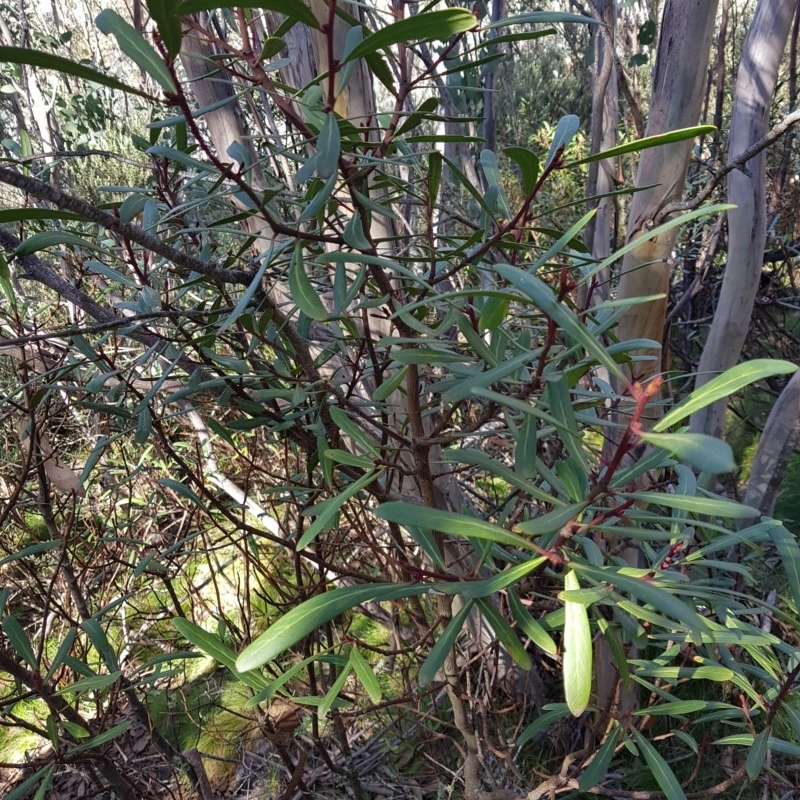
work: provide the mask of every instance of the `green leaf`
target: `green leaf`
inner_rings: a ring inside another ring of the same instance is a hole
[[[182,39],[182,16],[178,11],[176,3],[172,0],[147,0],[147,6],[151,16],[156,24],[160,38],[166,49],[170,58],[174,59],[179,53]]]
[[[50,788],[55,767],[55,763],[51,763],[46,766],[38,770],[26,780],[19,784],[12,790],[4,794],[4,800],[19,800],[24,797],[29,797],[32,790],[41,780],[40,789],[44,786],[46,792]]]
[[[565,165],[567,169],[588,163],[612,158],[632,152],[638,152],[642,150],[707,135],[716,131],[715,127],[711,125],[700,125],[693,127],[671,131],[667,133],[643,138],[599,152],[569,163]]]
[[[635,492],[625,493],[621,492],[619,496],[639,501],[644,501],[656,505],[682,510],[701,515],[716,516],[728,519],[746,519],[759,516],[760,512],[756,509],[728,499],[684,496],[659,492]]]
[[[659,785],[661,789],[669,800],[686,800],[685,793],[670,767],[654,747],[635,727],[630,727],[630,733],[639,751]]]
[[[178,15],[184,16],[202,11],[208,11],[221,8],[249,8],[260,9],[277,12],[296,22],[301,22],[315,29],[320,27],[316,17],[309,7],[299,0],[187,0],[178,6]]]
[[[2,623],[3,629],[9,642],[16,652],[28,665],[34,672],[38,672],[38,663],[29,638],[19,622],[14,616],[4,616]]]
[[[472,12],[462,8],[436,10],[411,16],[390,24],[369,35],[349,53],[348,60],[361,58],[388,47],[401,43],[425,42],[446,40],[453,35],[473,29],[477,24],[477,19]]]
[[[550,709],[545,705],[545,713],[541,714],[536,720],[525,728],[517,741],[517,747],[521,747],[529,741],[544,731],[552,724],[564,719],[570,715],[570,711],[566,704],[553,704],[557,707]]]
[[[99,691],[113,685],[118,681],[122,674],[119,670],[108,674],[96,675],[89,677],[83,678],[59,690],[56,694],[62,695],[67,693],[76,694],[87,692]]]
[[[748,751],[746,761],[746,770],[748,777],[752,780],[758,777],[765,763],[769,750],[769,741],[770,729],[765,727],[755,738],[752,746]]]
[[[621,734],[621,728],[616,724],[599,749],[595,754],[590,764],[581,774],[578,783],[579,791],[587,792],[594,788],[605,775],[614,756],[617,744]]]
[[[529,550],[536,549],[527,539],[514,534],[499,526],[473,517],[398,501],[381,504],[374,513],[383,520],[406,526],[413,526],[428,530],[469,538],[483,539],[498,543]]]
[[[172,619],[173,625],[180,635],[193,644],[202,652],[227,668],[240,681],[256,691],[261,691],[269,685],[269,680],[258,672],[254,671],[239,671],[236,666],[236,654],[220,637],[205,630],[196,624],[182,617],[176,617]]]
[[[539,536],[557,532],[569,523],[577,519],[589,503],[582,502],[558,508],[532,519],[516,524],[513,530],[530,535]]]
[[[317,140],[317,157],[315,162],[317,173],[325,180],[338,171],[338,162],[341,151],[340,129],[334,112],[329,112],[326,116]]]
[[[685,419],[697,411],[731,395],[742,388],[756,381],[776,375],[785,374],[793,374],[799,368],[796,364],[786,361],[767,359],[755,359],[734,366],[696,390],[669,412],[652,427],[654,432],[661,432]]]
[[[693,609],[673,595],[669,590],[643,579],[624,574],[621,570],[610,567],[599,568],[578,562],[571,562],[575,571],[600,583],[610,583],[623,592],[638,598],[642,601],[651,605],[660,612],[681,623],[691,630],[704,631],[708,629],[706,621]]]
[[[341,708],[343,701],[340,695],[346,684],[349,676],[352,670],[352,660],[349,659],[337,678],[333,683],[321,702],[317,704],[318,714],[321,719],[325,719],[332,708]]]
[[[93,251],[102,252],[102,248],[80,237],[65,231],[42,231],[29,237],[16,248],[15,255],[21,256],[29,255],[44,249],[60,245],[66,245]]]
[[[332,421],[342,433],[360,445],[368,455],[376,459],[380,458],[380,454],[374,443],[363,429],[339,406],[331,405],[328,409]]]
[[[670,453],[679,459],[686,462],[700,470],[712,474],[718,474],[736,471],[737,467],[731,446],[726,442],[706,434],[694,433],[653,433],[641,432],[639,438]]]
[[[135,28],[114,11],[110,9],[104,9],[96,18],[95,22],[99,30],[107,35],[111,34],[115,37],[120,48],[138,66],[158,83],[164,91],[171,94],[175,93],[176,89],[171,76],[162,59],[154,49]]]
[[[154,99],[149,93],[129,85],[86,65],[73,62],[68,59],[48,53],[25,48],[9,47],[0,46],[0,63],[23,64],[39,68],[52,70],[111,88],[140,96],[150,100]],[[65,213],[58,211],[59,216]]]
[[[513,25],[546,24],[569,22],[588,24],[597,24],[597,21],[587,16],[563,12],[535,11],[501,19],[486,26],[486,30],[490,30]]]
[[[473,601],[468,601],[449,621],[445,628],[436,640],[420,670],[418,677],[419,684],[424,686],[434,681],[438,672],[448,655],[453,649],[473,606]]]
[[[364,602],[373,601],[380,602],[412,596],[428,592],[429,586],[414,584],[372,584],[337,588],[314,597],[293,608],[271,626],[237,657],[236,666],[239,671],[246,672],[271,661],[318,628],[341,614]]]
[[[355,645],[350,652],[350,661],[355,673],[373,704],[379,703],[382,698],[382,693],[379,682],[372,668],[360,651]]]
[[[300,552],[313,542],[319,534],[333,525],[336,516],[342,505],[375,480],[376,472],[370,471],[352,483],[334,496],[311,508],[303,510],[304,515],[316,516],[315,520],[303,534],[295,547]]]
[[[565,618],[562,663],[565,698],[570,711],[574,717],[580,716],[588,706],[591,694],[592,674],[592,640],[587,607],[581,603],[564,601]],[[564,585],[567,592],[580,589],[579,579],[574,570],[569,569],[565,575]]]
[[[503,153],[515,162],[519,168],[522,178],[522,184],[523,190],[526,196],[530,196],[535,188],[539,175],[540,166],[538,157],[528,148],[512,146],[503,148]]]
[[[795,535],[774,520],[775,524],[769,531],[770,537],[775,545],[781,560],[781,564],[786,575],[794,600],[796,609],[800,609],[800,546]]]
[[[395,370],[393,375],[384,381],[377,387],[373,393],[373,400],[377,402],[381,402],[385,400],[395,391],[401,386],[407,374],[408,366],[405,365]]]
[[[545,170],[549,167],[557,156],[563,153],[563,152],[572,140],[580,127],[580,120],[576,115],[571,114],[561,117],[557,125],[545,164]]]
[[[119,724],[92,738],[81,745],[72,749],[71,754],[75,754],[99,747],[116,738],[126,732],[132,726],[129,720]]]
[[[551,655],[557,654],[557,647],[551,636],[529,612],[525,607],[512,589],[507,594],[510,609],[515,620],[522,630],[531,640],[535,644],[545,652]]]
[[[77,630],[74,628],[70,628],[67,633],[64,639],[59,646],[57,651],[52,660],[51,665],[44,678],[44,683],[48,683],[52,680],[53,676],[63,663],[65,658],[70,652],[77,635]]]
[[[84,739],[92,735],[88,730],[81,725],[67,720],[61,720],[61,725],[66,732],[75,739]]]
[[[292,298],[300,311],[313,320],[321,321],[327,319],[329,315],[317,291],[311,283],[306,273],[303,255],[303,243],[299,239],[296,244],[294,256],[289,271],[289,285]]]
[[[545,314],[554,320],[561,329],[593,356],[613,375],[622,379],[623,375],[620,367],[612,357],[607,354],[600,341],[590,333],[570,310],[554,296],[552,288],[533,275],[509,264],[497,264],[494,268],[499,274],[524,294]]]
[[[478,598],[476,601],[483,616],[492,628],[499,641],[518,666],[525,670],[529,670],[533,667],[530,657],[516,633],[490,600],[486,598]]]

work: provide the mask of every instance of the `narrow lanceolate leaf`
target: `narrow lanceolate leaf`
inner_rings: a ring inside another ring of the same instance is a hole
[[[174,0],[147,0],[147,6],[151,16],[156,24],[160,38],[168,52],[169,58],[174,58],[179,53],[182,39],[182,20]]]
[[[486,598],[478,598],[476,602],[483,616],[492,628],[500,643],[518,666],[525,670],[529,670],[533,667],[530,657],[518,636],[496,607]]]
[[[446,40],[453,35],[470,30],[476,26],[477,20],[473,13],[463,8],[453,8],[434,11],[409,17],[388,25],[368,36],[349,53],[348,60],[358,59],[402,42],[408,43]]]
[[[97,17],[95,21],[98,28],[105,34],[111,34],[115,37],[120,48],[131,60],[158,83],[165,92],[174,93],[176,88],[169,72],[163,61],[156,51],[145,39],[143,35],[114,11],[109,9],[104,9]]]
[[[582,346],[615,376],[622,377],[621,368],[612,357],[608,355],[599,341],[591,335],[572,312],[555,297],[550,286],[529,273],[508,264],[498,264],[494,268],[499,274],[525,295],[545,314],[554,320],[564,331]]]
[[[2,625],[5,634],[12,647],[16,652],[28,665],[34,672],[38,670],[37,660],[28,636],[15,616],[7,616],[3,618]]]
[[[580,119],[575,115],[570,114],[562,117],[558,122],[547,158],[545,163],[545,167],[549,167],[557,155],[565,150],[579,129],[580,125]]]
[[[600,749],[595,755],[588,767],[581,775],[578,782],[579,788],[582,792],[587,792],[594,788],[605,775],[613,758],[621,732],[621,728],[617,725],[609,734]]]
[[[580,603],[565,601],[564,605],[565,615],[564,631],[563,676],[565,698],[571,713],[576,717],[581,715],[588,705],[590,699],[592,675],[592,640],[587,607]],[[569,591],[581,589],[577,575],[572,569],[565,574],[565,589]]]
[[[434,644],[420,670],[418,677],[420,685],[427,685],[433,681],[448,655],[452,651],[472,608],[472,601],[469,601],[451,618],[443,631]]]
[[[271,626],[237,657],[236,666],[240,672],[246,672],[274,659],[322,625],[363,602],[372,601],[380,602],[422,594],[428,591],[429,586],[417,584],[372,584],[337,588],[312,598],[293,608]]]
[[[755,359],[735,366],[710,381],[687,397],[653,426],[653,432],[661,432],[689,417],[695,412],[731,395],[742,388],[756,381],[779,374],[791,374],[798,370],[797,365],[787,361],[767,359]]]
[[[639,438],[670,453],[679,459],[702,471],[714,474],[732,472],[737,469],[731,446],[726,442],[706,434],[692,433],[641,433]]]
[[[328,313],[317,291],[311,283],[306,273],[302,243],[298,241],[289,271],[289,284],[291,295],[299,310],[312,319],[319,321],[328,319]]]
[[[752,780],[756,778],[761,771],[765,762],[769,749],[769,739],[770,729],[765,727],[755,738],[752,746],[748,751],[746,762],[746,769],[748,777]]]
[[[301,22],[313,28],[319,28],[319,24],[313,12],[300,0],[188,0],[179,5],[178,13],[183,16],[202,11],[223,8],[254,8],[277,12],[294,21]]]
[[[514,618],[522,631],[529,637],[531,641],[547,653],[553,655],[557,654],[557,646],[550,635],[523,605],[512,588],[507,594],[509,605]]]
[[[640,139],[620,145],[598,153],[593,154],[579,160],[566,164],[567,169],[583,164],[612,158],[632,152],[638,152],[642,150],[669,144],[710,134],[716,131],[715,125],[700,125],[689,128],[672,131],[666,133]]]
[[[317,147],[316,169],[320,177],[328,179],[337,169],[341,148],[340,131],[334,112],[329,112],[326,117],[318,136]]]
[[[537,549],[526,539],[512,533],[497,525],[476,518],[399,501],[381,504],[375,511],[377,516],[389,522],[470,538],[478,538],[529,550]]]
[[[76,235],[63,231],[45,231],[31,235],[17,247],[14,253],[18,256],[25,256],[47,248],[62,245],[89,250],[100,251],[100,247]]]
[[[756,509],[734,501],[722,498],[692,497],[656,492],[648,492],[636,492],[624,493],[624,497],[638,501],[642,501],[669,508],[673,508],[703,515],[716,516],[728,519],[746,519],[759,516],[760,512]]]
[[[770,529],[769,534],[777,550],[795,602],[795,608],[800,608],[800,548],[796,536],[790,533],[783,525],[776,525]]]
[[[630,730],[633,739],[639,751],[664,794],[671,800],[686,800],[685,793],[673,772],[667,763],[650,742],[633,726]]]
[[[373,703],[378,703],[382,698],[382,693],[379,682],[372,668],[358,648],[354,646],[350,654],[350,662],[356,675]]]
[[[53,70],[61,74],[68,75],[143,97],[147,99],[153,99],[151,95],[142,89],[136,88],[84,64],[80,64],[50,53],[23,48],[0,46],[0,63],[23,64],[39,68]]]

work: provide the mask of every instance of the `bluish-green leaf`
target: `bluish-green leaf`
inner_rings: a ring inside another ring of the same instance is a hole
[[[731,446],[726,442],[706,434],[694,433],[652,433],[642,432],[639,438],[670,453],[680,460],[686,462],[699,470],[713,474],[732,472],[737,469]]]
[[[110,9],[104,9],[96,18],[95,22],[99,30],[105,34],[111,34],[115,37],[120,48],[138,66],[151,77],[168,93],[174,93],[176,88],[169,72],[163,61],[156,51],[145,39],[142,34],[126,21],[117,13]]]
[[[572,140],[579,129],[580,125],[580,119],[575,115],[569,114],[562,117],[559,121],[553,136],[553,140],[545,163],[545,169],[551,165],[555,158],[563,152]]]
[[[583,792],[587,792],[594,788],[605,775],[614,756],[621,731],[620,725],[615,725],[594,757],[589,765],[580,776],[577,787]]]
[[[623,378],[622,371],[614,359],[606,353],[601,342],[591,335],[572,312],[554,296],[552,288],[535,276],[516,267],[506,264],[497,264],[494,269],[525,295],[544,313],[551,318],[575,341],[581,344],[585,350],[597,359],[599,363],[606,367],[612,375]]]
[[[794,600],[796,609],[800,609],[800,546],[795,535],[791,533],[783,526],[777,523],[769,529],[769,534],[776,548],[781,560],[781,564],[786,575]]]
[[[303,243],[298,240],[295,251],[289,271],[289,285],[292,298],[299,310],[314,320],[321,321],[327,319],[329,315],[317,291],[311,283],[306,272],[306,267],[303,255]]]
[[[337,171],[341,148],[340,132],[336,116],[333,112],[329,112],[326,116],[317,140],[317,148],[316,169],[321,178],[327,179]]]
[[[722,498],[691,497],[661,492],[630,492],[619,495],[638,501],[643,501],[664,507],[678,509],[701,515],[717,516],[727,519],[746,519],[759,516],[759,510],[734,501]]]
[[[519,168],[521,173],[523,190],[526,196],[530,195],[533,191],[536,185],[539,175],[540,165],[537,156],[528,148],[512,146],[503,148],[503,153],[515,162]]]
[[[62,245],[95,251],[103,250],[98,245],[78,236],[65,231],[44,231],[32,235],[19,244],[14,253],[18,256],[29,255],[47,248]]]

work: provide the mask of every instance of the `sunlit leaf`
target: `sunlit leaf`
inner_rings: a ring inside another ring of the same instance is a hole
[[[294,21],[301,22],[313,28],[319,28],[319,24],[313,12],[300,0],[187,0],[178,6],[178,13],[183,16],[203,11],[208,11],[221,8],[250,8],[267,10],[279,13]]]
[[[453,35],[470,30],[476,26],[477,20],[472,12],[462,8],[454,8],[430,11],[424,14],[413,15],[390,24],[367,36],[349,53],[348,60],[358,59],[396,44],[445,40]]]
[[[562,663],[565,698],[570,711],[574,717],[580,716],[588,706],[591,694],[592,674],[592,640],[587,607],[580,603],[564,601],[565,618]],[[565,575],[564,584],[566,590],[579,590],[581,585],[574,570],[568,570]]]
[[[798,368],[796,364],[786,361],[767,359],[754,359],[734,366],[693,392],[653,426],[654,433],[664,431],[673,425],[680,422],[699,410],[730,396],[742,388],[760,380],[777,375],[795,373]]]
[[[314,597],[289,610],[241,653],[237,659],[236,666],[239,671],[246,672],[271,661],[318,628],[342,613],[364,602],[375,601],[379,602],[411,596],[428,591],[428,586],[405,584],[377,584],[341,587]]]

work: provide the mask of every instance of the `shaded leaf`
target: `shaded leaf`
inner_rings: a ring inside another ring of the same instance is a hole
[[[38,672],[38,663],[29,638],[19,622],[14,616],[5,616],[2,621],[2,626],[5,634],[9,642],[16,652],[27,664],[34,672]]]
[[[694,433],[651,433],[643,432],[638,436],[643,440],[670,453],[679,459],[686,462],[700,470],[712,474],[718,474],[736,471],[737,467],[731,446],[726,442],[706,434]]]
[[[58,72],[146,98],[153,99],[149,93],[124,83],[93,68],[53,54],[25,48],[9,47],[0,46],[0,62],[29,65],[34,67],[54,70]],[[57,215],[62,216],[64,212],[59,211]],[[31,209],[34,213],[39,210]]]
[[[630,735],[635,742],[638,749],[651,771],[661,789],[670,800],[686,800],[686,796],[679,782],[670,767],[654,747],[635,727],[630,727]]]
[[[311,283],[306,273],[303,255],[303,243],[299,240],[296,244],[295,253],[289,271],[289,284],[292,298],[300,311],[310,318],[319,321],[327,319],[329,315],[317,291]]]
[[[579,129],[580,125],[580,119],[575,115],[570,114],[562,117],[559,121],[556,128],[547,158],[545,162],[545,169],[550,166],[556,157],[565,150]]]
[[[420,670],[418,677],[420,685],[426,685],[432,682],[448,655],[452,650],[461,632],[473,605],[472,601],[468,601],[449,621],[445,628],[436,640]]]
[[[176,88],[169,72],[160,56],[138,31],[117,13],[110,9],[104,9],[96,18],[95,22],[99,30],[105,34],[111,34],[115,37],[120,48],[139,67],[159,84],[166,93],[174,93]]]
[[[551,636],[529,612],[524,606],[512,589],[507,594],[509,605],[514,618],[520,628],[531,640],[535,644],[544,651],[552,655],[556,655],[557,647]]]
[[[373,703],[377,703],[381,701],[382,697],[382,693],[379,682],[372,668],[360,651],[355,645],[350,652],[350,661],[356,675]]]
[[[202,11],[208,11],[220,8],[247,8],[262,9],[277,12],[295,21],[303,23],[313,28],[320,28],[319,23],[313,12],[300,0],[187,0],[178,6],[178,13],[183,16]]]

